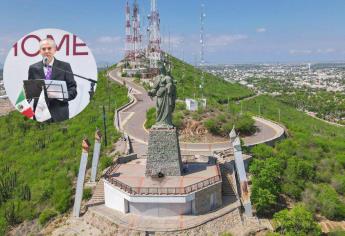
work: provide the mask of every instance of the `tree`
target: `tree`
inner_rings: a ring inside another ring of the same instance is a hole
[[[253,157],[256,158],[263,159],[267,159],[267,158],[275,156],[275,153],[273,148],[265,144],[262,144],[255,146],[252,150]]]
[[[305,187],[306,182],[314,179],[315,175],[315,172],[314,167],[311,161],[304,160],[296,157],[293,157],[288,159],[286,167],[284,171],[283,180],[284,183],[282,187],[283,192],[290,196],[291,197],[297,200],[300,199],[301,194],[303,191]]]
[[[277,196],[273,194],[267,189],[261,188],[256,185],[252,187],[251,200],[254,204],[254,206],[258,215],[267,215],[271,214],[274,210],[273,210],[277,204]]]
[[[251,200],[255,206],[256,210],[259,215],[264,215],[271,214],[274,210],[277,204],[278,197],[281,191],[280,186],[281,179],[280,178],[282,172],[281,163],[277,158],[272,157],[265,160],[256,159],[251,163],[250,168],[250,172],[253,176],[252,181],[252,189]]]
[[[321,235],[321,231],[320,227],[314,219],[312,213],[307,210],[303,205],[299,204],[294,207],[290,210],[286,209],[274,214],[273,220],[275,227],[275,231],[283,235],[296,236],[312,235],[313,236]]]

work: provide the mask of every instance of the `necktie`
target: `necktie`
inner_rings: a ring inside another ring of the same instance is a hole
[[[52,75],[52,67],[50,66],[47,67],[47,71],[46,75],[45,80],[50,80]]]

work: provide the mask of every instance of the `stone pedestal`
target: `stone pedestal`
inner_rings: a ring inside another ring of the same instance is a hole
[[[146,168],[145,175],[150,176],[156,177],[160,175],[163,176],[181,176],[183,167],[181,157],[178,136],[176,128],[158,128],[154,127],[149,130],[148,152]]]

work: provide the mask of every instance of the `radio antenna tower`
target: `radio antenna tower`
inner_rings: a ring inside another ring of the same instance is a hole
[[[205,37],[204,28],[206,15],[205,12],[205,6],[202,2],[201,6],[200,25],[200,68],[202,71],[200,89],[201,89],[202,97],[203,99],[204,86],[205,82],[205,78],[203,67],[205,64],[204,54],[205,44]]]
[[[125,26],[125,32],[126,36],[125,41],[125,58],[127,59],[131,56],[132,52],[132,41],[131,30],[130,13],[130,7],[128,1],[127,2],[125,10],[126,21]]]
[[[132,41],[133,43],[133,47],[134,61],[140,54],[141,37],[140,30],[140,23],[139,8],[136,0],[135,1],[133,5],[133,17],[132,21],[133,33],[133,37]]]
[[[149,58],[150,62],[150,68],[158,68],[158,63],[161,59],[161,50],[160,43],[161,45],[160,28],[160,19],[159,14],[157,8],[157,0],[151,0],[151,12],[149,16],[148,17],[150,23],[149,24],[149,29],[148,27],[149,33],[148,53],[147,57]]]

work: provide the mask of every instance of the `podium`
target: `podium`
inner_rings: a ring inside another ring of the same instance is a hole
[[[44,90],[45,98],[52,99],[57,99],[63,101],[68,101],[69,95],[68,97],[68,92],[66,83],[65,81],[57,80],[24,80],[23,83],[24,90],[26,97],[26,99],[38,99]]]

